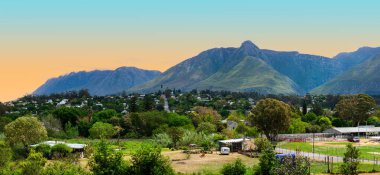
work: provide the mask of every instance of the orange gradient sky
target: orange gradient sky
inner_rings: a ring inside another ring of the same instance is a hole
[[[176,1],[165,0],[160,3],[153,1],[142,1],[146,3],[118,1],[107,3],[103,1],[76,1],[70,0],[57,3],[39,0],[34,2],[5,0],[0,2],[0,101],[4,102],[18,98],[26,94],[31,93],[48,79],[74,71],[101,69],[113,69],[123,66],[135,66],[140,68],[164,71],[172,66],[205,50],[216,47],[237,47],[245,40],[250,40],[261,48],[277,50],[296,50],[303,53],[315,54],[331,57],[342,51],[353,51],[362,46],[380,46],[380,24],[376,22],[380,16],[376,8],[380,4],[375,2],[364,4],[357,1],[341,1],[332,4],[328,0],[312,1],[308,3],[295,0],[285,4],[280,1],[261,2],[243,1],[239,3],[234,1],[221,1],[217,4],[195,1],[184,4]]]

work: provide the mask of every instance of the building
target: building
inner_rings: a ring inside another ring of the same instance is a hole
[[[230,151],[233,152],[237,152],[245,150],[250,149],[248,145],[249,145],[250,139],[248,138],[238,138],[240,139],[236,139],[220,140],[219,143],[219,148],[226,147],[230,148]]]
[[[336,135],[363,135],[361,136],[368,135],[372,135],[370,136],[379,135],[380,133],[380,127],[376,127],[372,125],[368,125],[368,126],[349,127],[335,127],[325,130],[324,133],[328,133]]]

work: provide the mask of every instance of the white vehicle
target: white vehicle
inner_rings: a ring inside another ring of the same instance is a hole
[[[230,151],[230,148],[226,147],[221,147],[220,152],[220,154],[225,155],[229,155]]]

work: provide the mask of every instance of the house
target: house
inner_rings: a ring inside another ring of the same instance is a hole
[[[52,147],[58,144],[64,144],[71,148],[72,150],[73,148],[73,152],[79,152],[81,153],[81,157],[85,156],[83,154],[83,153],[86,146],[86,144],[69,143],[66,143],[62,141],[46,141],[38,144],[30,145],[32,147],[36,147],[41,144],[46,144],[50,146],[51,147]]]

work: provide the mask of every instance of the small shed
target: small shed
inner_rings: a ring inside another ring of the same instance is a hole
[[[36,147],[41,144],[46,144],[50,146],[51,147],[52,147],[58,144],[64,144],[73,149],[74,152],[83,152],[85,147],[87,146],[84,144],[70,143],[66,143],[62,141],[46,141],[38,144],[31,145],[31,147]]]
[[[251,141],[250,140],[249,138],[237,138],[239,139],[235,139],[221,140],[219,142],[219,148],[224,147],[229,147],[231,152],[236,152],[245,150],[245,146],[247,141]]]

